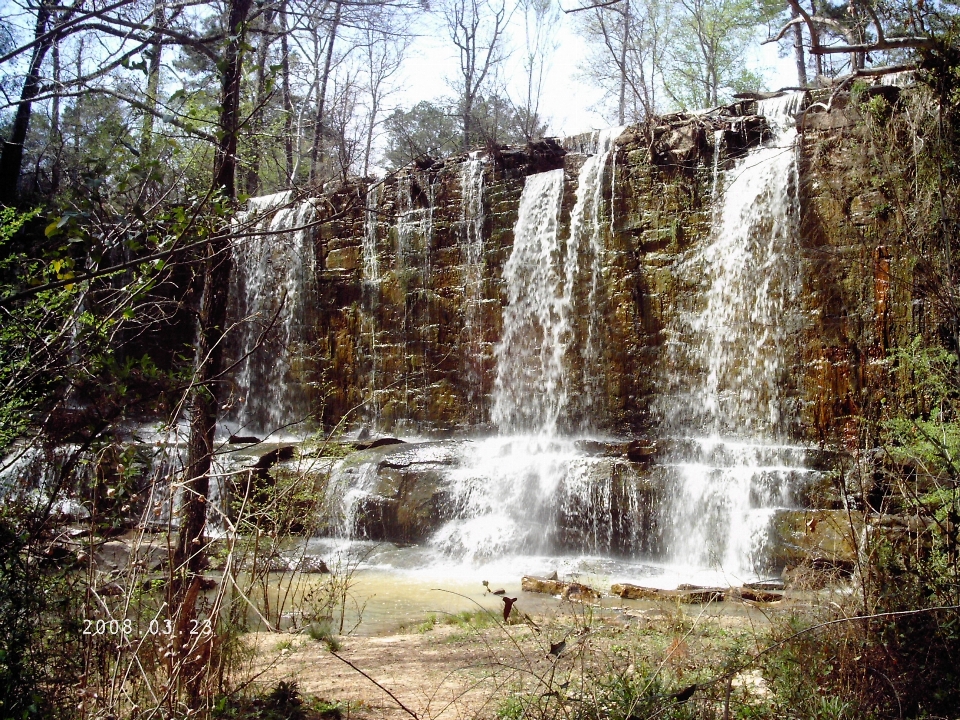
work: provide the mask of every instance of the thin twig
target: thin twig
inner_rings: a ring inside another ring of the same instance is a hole
[[[398,706],[415,720],[419,720],[419,716],[407,707],[387,688],[373,678],[363,670],[353,663],[332,650],[329,650],[330,654],[340,660],[367,679],[384,692],[397,703]]]

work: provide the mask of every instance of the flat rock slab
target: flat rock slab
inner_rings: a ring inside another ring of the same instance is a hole
[[[611,593],[625,599],[666,600],[688,604],[701,604],[724,601],[728,588],[713,588],[684,585],[680,585],[676,590],[670,590],[640,586],[624,583],[619,583],[611,586]]]
[[[752,588],[745,586],[738,588],[732,588],[726,593],[726,598],[731,601],[742,600],[759,603],[765,603],[778,602],[784,598],[784,590],[765,590]]]
[[[554,595],[558,595],[565,599],[583,602],[599,600],[602,594],[598,591],[580,583],[562,581],[558,579],[545,578],[534,576],[524,576],[521,581],[521,587],[523,591]]]
[[[611,593],[625,599],[665,600],[689,604],[701,604],[726,601],[747,601],[763,603],[777,602],[783,599],[784,593],[782,589],[767,589],[749,586],[724,588],[687,585],[683,584],[672,590],[640,586],[624,583],[611,586]]]

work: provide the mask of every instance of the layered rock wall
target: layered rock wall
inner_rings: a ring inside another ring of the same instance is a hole
[[[592,149],[590,135],[559,142],[549,140],[519,148],[498,148],[435,162],[428,159],[387,176],[383,181],[354,180],[330,190],[320,200],[320,220],[315,232],[316,295],[307,312],[314,331],[304,361],[292,368],[290,381],[304,386],[323,424],[371,425],[378,429],[439,434],[489,430],[490,402],[496,371],[494,349],[500,337],[505,293],[502,269],[511,252],[519,202],[526,175],[563,167],[565,179],[560,234],[568,233],[579,169]],[[710,236],[716,175],[763,138],[767,126],[747,101],[715,115],[662,117],[655,125],[627,129],[617,140],[602,177],[604,251],[597,309],[604,321],[599,411],[591,419],[595,431],[655,434],[665,342],[685,342],[664,334],[676,313],[696,311],[697,289],[677,269]],[[864,123],[854,109],[836,105],[830,113],[805,113],[801,139],[801,232],[796,241],[803,279],[800,326],[791,337],[788,397],[795,411],[796,434],[820,442],[848,429],[870,390],[883,383],[883,362],[888,349],[916,331],[921,320],[909,275],[913,256],[897,245],[897,220],[884,209],[889,202],[863,167]],[[482,186],[479,209],[465,210],[468,164],[481,160]],[[470,250],[471,224],[480,229],[480,254]],[[571,333],[584,336],[586,318],[580,315]],[[587,414],[584,404],[571,403],[571,413]],[[582,397],[583,387],[573,387],[571,396]],[[578,282],[581,306],[586,285]]]

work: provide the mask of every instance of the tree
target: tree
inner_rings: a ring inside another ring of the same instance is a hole
[[[504,58],[503,48],[504,34],[509,20],[504,0],[448,0],[443,10],[448,37],[457,49],[459,58],[459,72],[451,82],[453,89],[457,92],[461,130],[460,150],[467,150],[475,140],[474,106],[484,87]]]
[[[746,61],[746,49],[753,39],[758,25],[763,19],[761,6],[751,0],[678,0],[675,19],[676,31],[670,57],[664,62],[665,90],[680,108],[689,109],[712,107],[729,98],[732,92],[755,89],[760,85],[760,77],[748,69]]]
[[[792,17],[770,41],[780,40],[793,27],[805,26],[809,39],[809,52],[817,59],[819,75],[823,73],[821,58],[842,54],[849,55],[849,66],[853,73],[864,73],[866,62],[893,63],[904,67],[913,63],[913,53],[933,50],[957,30],[956,12],[947,4],[916,2],[897,0],[887,3],[875,3],[871,0],[855,0],[842,4],[823,3],[818,5],[812,1],[809,11],[799,0],[785,0]]]
[[[411,40],[404,26],[387,30],[386,24],[372,23],[364,28],[363,60],[365,65],[366,93],[368,105],[361,175],[365,176],[369,173],[374,136],[382,122],[381,116],[384,102],[391,91],[388,84],[400,69]]]
[[[27,138],[33,101],[40,92],[41,67],[47,52],[56,38],[56,32],[47,32],[53,13],[53,5],[46,0],[42,0],[36,9],[36,21],[33,50],[28,69],[21,91],[14,121],[9,135],[4,143],[0,160],[0,203],[11,205],[16,201],[19,180],[23,159],[23,148]],[[62,24],[71,14],[69,10],[65,10],[58,18],[52,21],[55,26]]]
[[[455,152],[459,145],[458,137],[460,129],[458,120],[455,113],[428,101],[422,101],[408,111],[398,108],[385,120],[384,125],[387,135],[387,146],[384,156],[384,162],[391,168],[403,167],[421,156],[440,157]]]
[[[558,46],[553,30],[559,22],[558,7],[553,5],[549,0],[520,0],[520,9],[522,13],[524,32],[523,68],[526,80],[524,96],[518,110],[522,132],[528,141],[543,134],[539,124],[539,108],[544,78],[552,55]]]
[[[613,104],[616,119],[619,124],[638,122],[661,111],[660,91],[663,85],[663,67],[672,39],[673,18],[670,4],[664,0],[624,0],[615,4],[592,8],[582,16],[581,28],[594,47],[585,71],[588,77],[606,91],[607,102]]]

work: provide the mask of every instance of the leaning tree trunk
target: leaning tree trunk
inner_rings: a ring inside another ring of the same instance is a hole
[[[294,181],[293,125],[293,107],[290,83],[290,74],[289,51],[287,35],[287,20],[286,1],[280,6],[280,28],[281,50],[282,97],[284,118],[284,148],[286,175],[286,181],[285,188],[292,186]]]
[[[203,292],[199,317],[188,463],[188,469],[177,550],[177,567],[185,569],[188,575],[195,575],[200,569],[206,513],[206,502],[218,407],[218,380],[222,370],[222,338],[225,323],[230,265],[230,246],[228,236],[221,231],[205,247]],[[234,32],[225,54],[220,117],[220,141],[216,149],[214,189],[230,200],[235,197],[236,157],[242,71],[242,49],[244,24],[253,0],[232,0],[229,26]]]
[[[795,60],[797,69],[798,81],[799,86],[806,87],[808,82],[806,68],[806,62],[803,44],[803,36],[801,23],[797,22],[793,27],[794,37],[794,46]],[[794,20],[799,19],[799,14],[795,8],[791,8],[791,15]]]
[[[0,156],[0,204],[12,205],[17,201],[19,180],[22,166],[24,145],[28,132],[33,100],[40,91],[40,71],[45,55],[55,39],[55,34],[45,34],[51,13],[50,5],[45,2],[38,7],[35,37],[40,40],[34,48],[27,76],[24,82],[10,134],[3,146]]]
[[[187,474],[183,487],[180,524],[174,555],[175,579],[174,603],[178,613],[176,627],[181,666],[180,675],[192,697],[198,696],[205,661],[212,650],[212,637],[198,647],[195,634],[190,633],[202,580],[201,573],[205,565],[205,535],[210,472],[220,397],[219,386],[222,369],[222,342],[225,324],[231,261],[229,235],[221,230],[205,246],[203,291],[198,323],[194,383],[192,394]],[[216,147],[213,188],[229,200],[236,196],[236,174],[242,71],[242,53],[245,41],[245,26],[252,0],[232,0],[229,17],[230,39],[223,57],[222,98],[219,119],[219,141]]]

